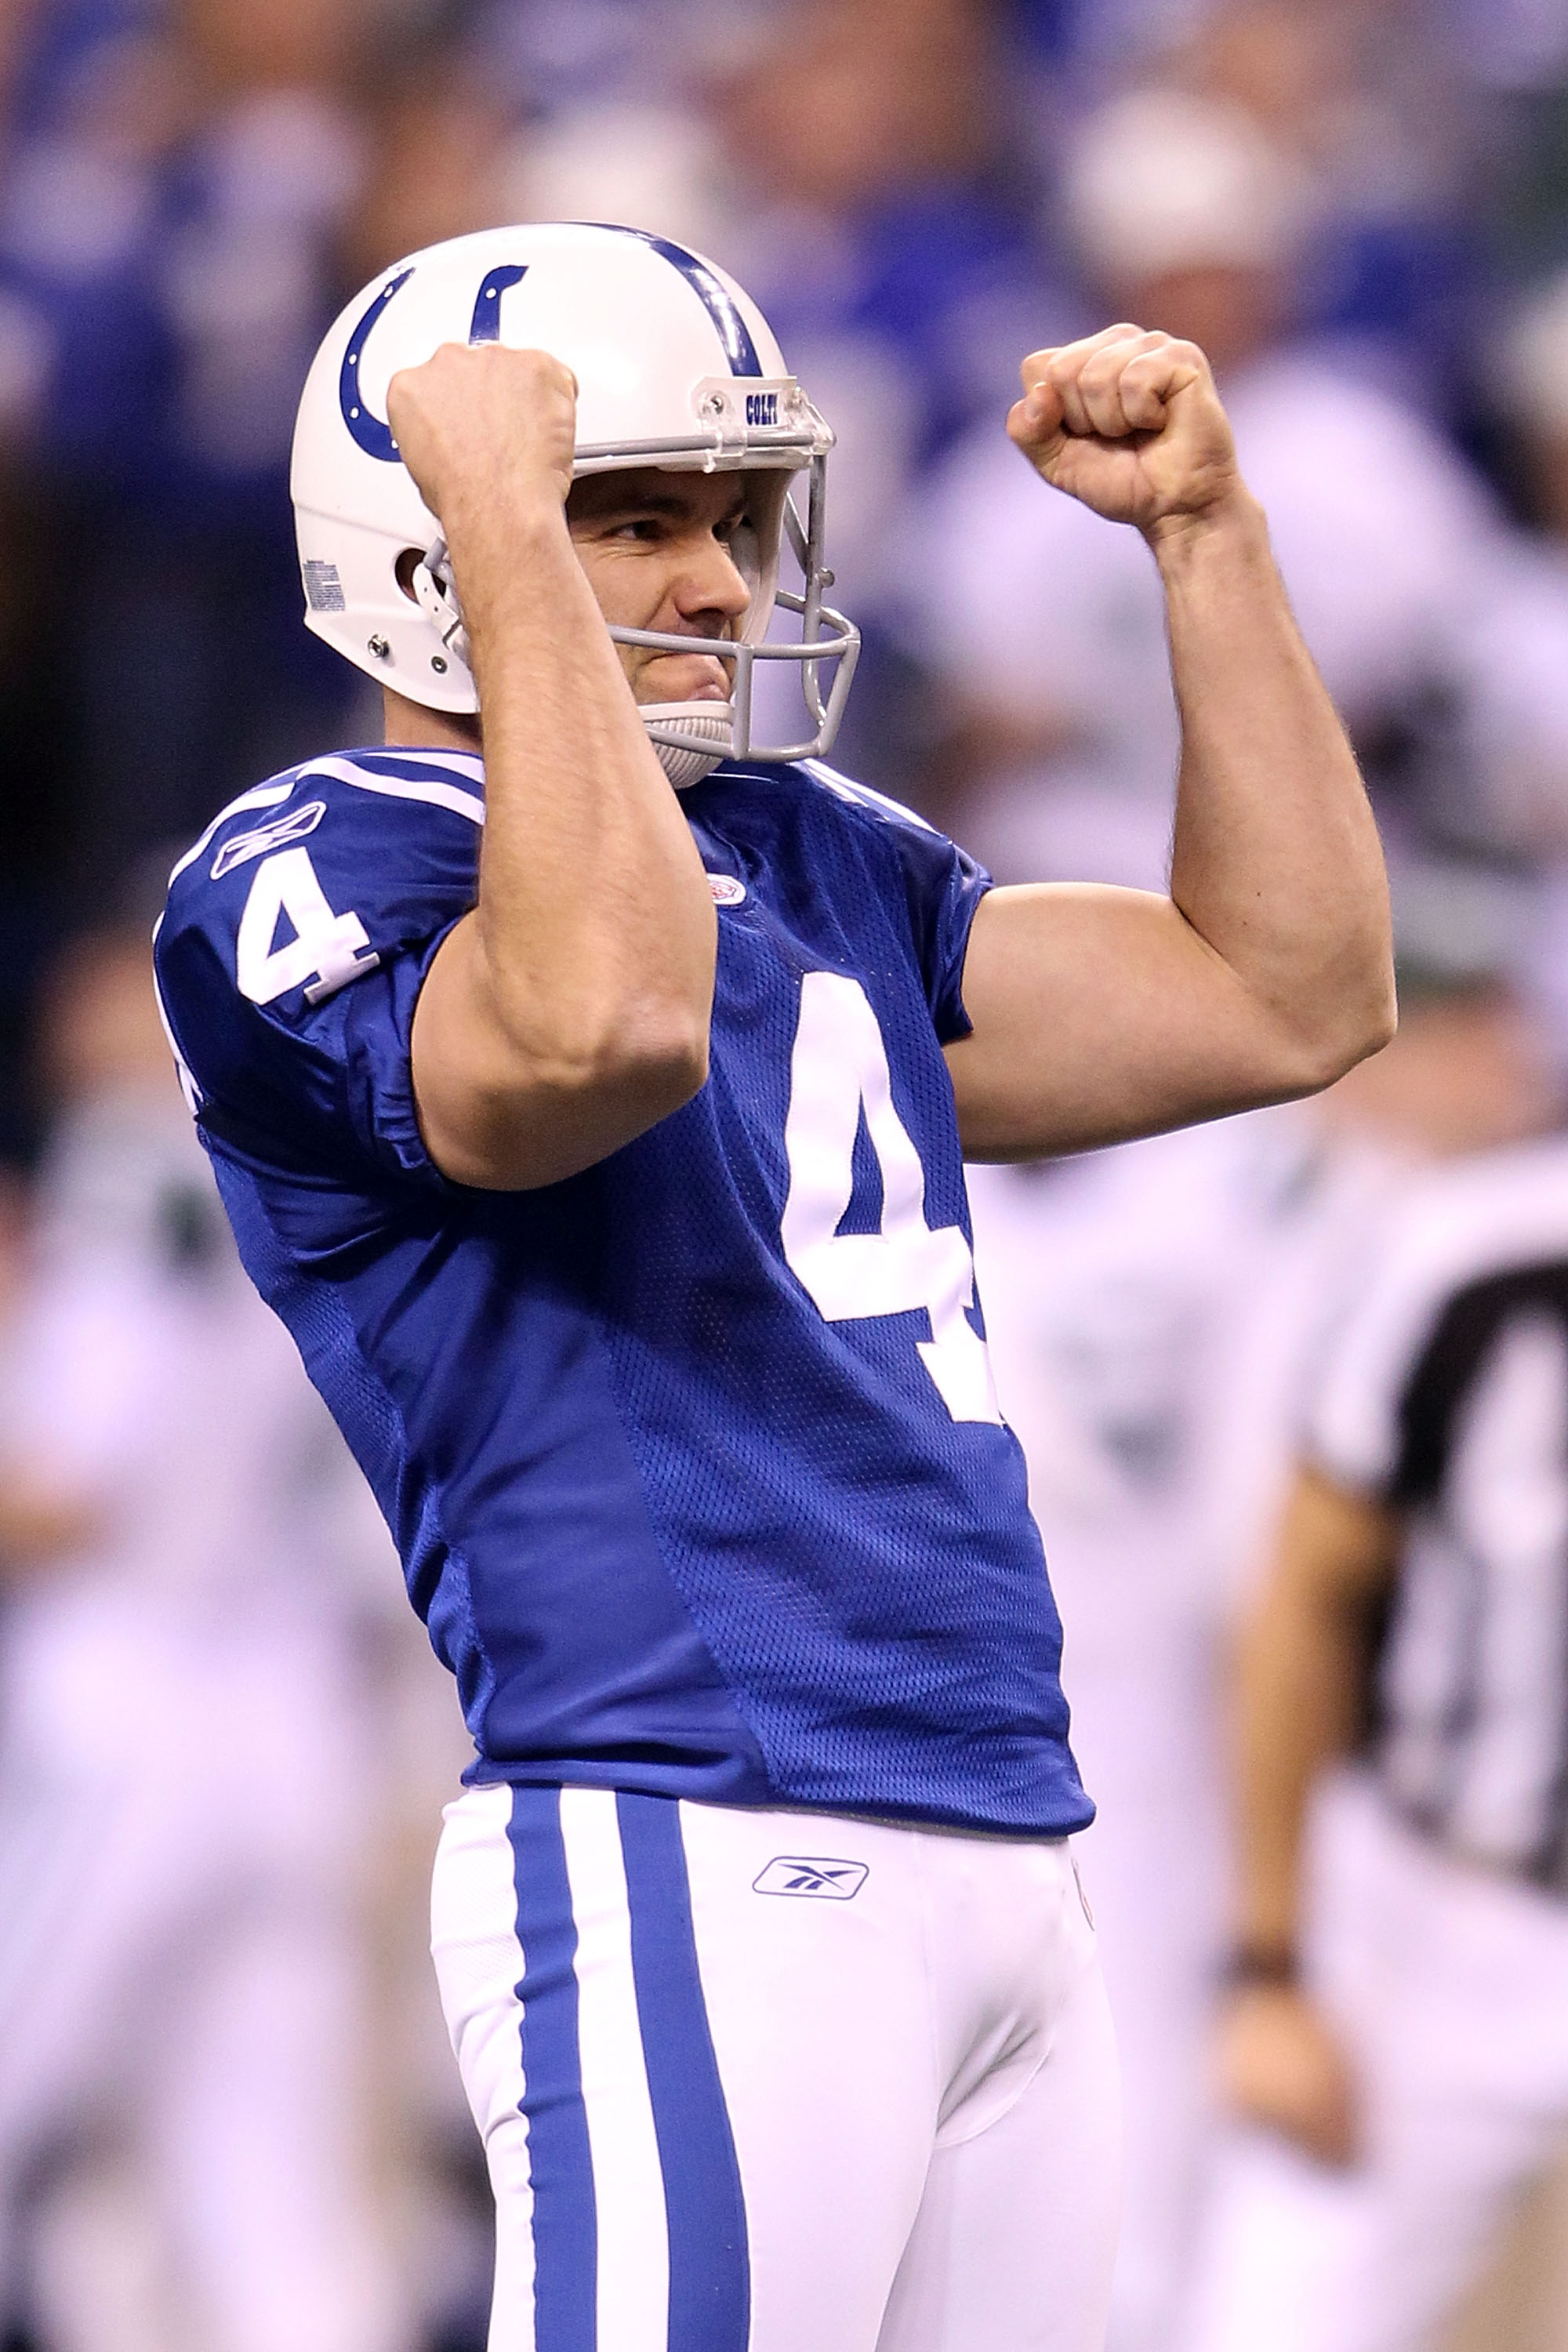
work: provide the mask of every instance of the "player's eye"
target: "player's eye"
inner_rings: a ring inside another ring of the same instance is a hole
[[[666,534],[668,526],[663,516],[650,515],[621,517],[608,525],[605,534],[608,538],[641,543],[658,543]]]

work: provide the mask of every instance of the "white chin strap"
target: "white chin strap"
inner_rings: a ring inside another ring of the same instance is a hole
[[[641,705],[640,713],[664,772],[676,791],[687,790],[704,779],[733,749],[734,712],[733,703],[708,700]],[[686,740],[677,742],[662,739],[664,730],[677,730],[682,739],[695,737],[715,747],[710,754]]]

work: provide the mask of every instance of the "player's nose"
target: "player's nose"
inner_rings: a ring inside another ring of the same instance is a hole
[[[719,614],[726,622],[742,618],[749,607],[752,592],[725,544],[709,532],[691,541],[673,587],[674,598],[682,617],[690,621],[701,614]]]

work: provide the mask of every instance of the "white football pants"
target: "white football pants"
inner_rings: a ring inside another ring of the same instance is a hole
[[[1114,2248],[1120,2128],[1115,2053],[1089,1925],[1067,1846],[797,1812],[727,1809],[599,1790],[474,1788],[447,1809],[433,1889],[433,1946],[447,2024],[487,2153],[499,2218],[490,2352],[1100,2352]]]

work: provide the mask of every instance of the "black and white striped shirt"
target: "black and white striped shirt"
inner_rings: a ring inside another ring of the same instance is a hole
[[[1395,1591],[1379,1669],[1377,1759],[1388,1795],[1406,1819],[1457,1853],[1568,1894],[1568,1139],[1555,1139],[1445,1166],[1397,1192],[1381,1244],[1323,1365],[1310,1429],[1310,1452],[1329,1475],[1399,1510],[1405,1529]]]

